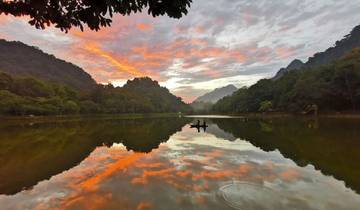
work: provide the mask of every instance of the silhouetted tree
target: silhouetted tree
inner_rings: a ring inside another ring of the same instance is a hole
[[[9,1],[0,1],[0,13],[10,14],[16,16],[30,16],[31,19],[29,23],[39,29],[43,29],[47,26],[54,25],[62,30],[67,32],[72,27],[79,27],[82,31],[85,24],[92,30],[98,30],[102,27],[110,26],[113,14],[129,15],[147,9],[148,13],[154,17],[167,14],[169,17],[176,18],[180,18],[188,12],[192,0],[110,0],[112,1],[104,0],[11,0]]]

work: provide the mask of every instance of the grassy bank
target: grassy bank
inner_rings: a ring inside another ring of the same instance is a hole
[[[19,123],[31,123],[54,122],[62,122],[75,121],[94,120],[98,120],[121,119],[127,119],[150,118],[156,118],[175,117],[179,117],[178,113],[138,113],[134,114],[133,113],[129,114],[104,114],[82,115],[65,115],[43,116],[0,116],[0,123],[10,122]]]

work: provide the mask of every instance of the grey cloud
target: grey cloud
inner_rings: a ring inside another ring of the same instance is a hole
[[[194,92],[199,93],[203,90],[196,90],[190,85],[193,83],[211,81],[219,77],[231,80],[237,76],[245,76],[250,80],[256,76],[261,75],[267,76],[273,74],[280,68],[287,65],[290,61],[296,58],[305,59],[315,52],[324,50],[348,33],[355,25],[360,23],[360,0],[335,1],[331,0],[194,0],[189,14],[180,20],[161,17],[154,19],[144,14],[127,17],[118,17],[106,37],[90,38],[87,39],[100,43],[102,49],[127,59],[132,62],[160,61],[155,58],[146,58],[132,50],[137,47],[147,47],[150,52],[159,54],[164,53],[169,57],[161,61],[158,66],[143,66],[141,70],[157,73],[165,80],[172,78],[184,78],[176,83],[183,87],[172,90],[181,95],[190,95]],[[23,33],[17,30],[25,24],[16,21],[0,26],[0,33],[7,35],[32,45],[39,44],[41,49],[55,54],[60,57],[76,42],[70,36],[52,30],[48,31],[39,31],[25,25]],[[87,68],[101,80],[105,80],[108,75],[113,77],[108,80],[131,75],[121,74],[111,67],[100,61],[96,65],[81,59],[71,60],[79,65]],[[213,60],[205,62],[203,60],[207,55],[194,54],[194,52],[211,48],[220,49],[228,52],[233,51],[240,52],[247,58],[243,61],[228,55],[217,57]],[[174,58],[182,59],[183,63],[182,67],[177,67],[176,76],[168,76],[167,72],[172,71]],[[147,31],[140,31],[135,28],[138,23],[151,24],[152,30]],[[189,72],[193,67],[204,67],[206,72]],[[282,57],[275,51],[281,48],[290,52]],[[200,39],[207,43],[203,45],[196,45],[190,41]],[[94,73],[94,69],[103,69],[103,73]],[[175,57],[176,53],[185,55],[179,58]],[[238,81],[239,86],[247,81]],[[50,39],[55,35],[60,39]],[[203,31],[196,32],[196,29],[203,29]],[[173,46],[178,42],[179,46]]]

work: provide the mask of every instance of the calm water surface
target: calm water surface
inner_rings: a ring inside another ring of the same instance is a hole
[[[253,210],[271,209],[275,210],[290,209],[358,210],[360,206],[360,137],[360,120],[322,119],[318,120],[304,119],[248,120],[244,118],[231,118],[194,116],[186,118],[148,118],[108,120],[94,119],[54,123],[16,122],[0,122],[0,210],[27,209],[110,209],[230,209]],[[199,120],[208,122],[209,126],[206,131],[191,129],[189,123]]]

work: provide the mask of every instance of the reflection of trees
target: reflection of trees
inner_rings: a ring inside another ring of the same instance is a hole
[[[127,120],[113,120],[66,122],[61,123],[25,125],[0,125],[0,194],[14,194],[25,188],[31,187],[41,180],[48,179],[52,176],[77,165],[91,153],[96,147],[104,144],[109,146],[115,143],[123,143],[128,150],[132,150],[136,152],[149,152],[153,149],[158,147],[160,143],[168,140],[171,135],[180,130],[189,120],[185,118],[143,118],[145,119]]]
[[[278,149],[284,156],[293,160],[301,167],[311,164],[324,173],[332,175],[341,180],[345,181],[347,185],[358,192],[360,192],[360,172],[357,167],[360,161],[360,154],[357,149],[360,147],[359,135],[360,121],[347,120],[321,119],[320,122],[317,121],[293,119],[261,120],[227,119],[213,119],[213,122],[217,124],[223,130],[230,133],[236,137],[246,140],[266,151],[271,151]]]

